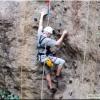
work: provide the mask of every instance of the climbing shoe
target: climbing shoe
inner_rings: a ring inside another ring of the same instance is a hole
[[[51,88],[51,90],[49,86],[47,86],[51,93],[54,93],[52,94],[56,93],[57,89],[55,88]]]
[[[60,76],[60,79],[64,78],[64,74],[60,73],[59,78]]]
[[[56,88],[52,88],[51,90],[50,88],[50,92],[54,94],[55,92],[56,94],[57,89]]]
[[[60,79],[60,76],[56,76],[52,81],[55,83],[58,83]]]

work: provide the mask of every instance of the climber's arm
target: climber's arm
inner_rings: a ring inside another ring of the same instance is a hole
[[[43,29],[43,14],[41,14],[40,21],[39,20],[39,24],[38,33],[40,30],[40,33]]]
[[[38,31],[42,31],[43,29],[43,18],[47,13],[47,11],[45,10],[41,12],[41,17],[40,18]]]
[[[64,38],[67,33],[66,29],[64,32],[63,30],[63,33],[59,39],[57,40],[55,45],[58,46],[60,46],[62,43]]]
[[[42,42],[48,46],[52,47],[55,46],[60,46],[63,41],[64,38],[67,33],[67,31],[63,31],[63,33],[61,37],[59,37],[61,38],[57,40],[57,41],[53,39],[49,38],[47,38]]]

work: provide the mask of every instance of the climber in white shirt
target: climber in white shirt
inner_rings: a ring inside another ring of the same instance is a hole
[[[60,74],[65,62],[65,60],[61,58],[59,58],[53,55],[50,50],[50,47],[57,46],[63,45],[62,44],[63,40],[65,36],[67,33],[67,32],[68,31],[64,30],[61,36],[57,41],[53,39],[50,38],[50,37],[53,33],[53,28],[49,26],[48,26],[43,29],[43,18],[47,13],[47,11],[45,10],[41,12],[41,15],[39,23],[38,33],[37,37],[38,37],[37,45],[38,49],[38,56],[37,54],[39,62],[43,63],[47,60],[48,56],[52,62],[56,65],[57,65],[56,75],[55,79],[57,83],[60,75]],[[53,87],[52,84],[50,73],[52,72],[52,68],[50,68],[46,66],[45,65],[44,72],[45,70],[46,80],[47,80],[49,89],[53,92],[56,91]]]

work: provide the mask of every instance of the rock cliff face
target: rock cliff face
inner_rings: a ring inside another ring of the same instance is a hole
[[[94,1],[87,2],[87,1],[66,1],[61,0],[61,1],[52,0],[51,5],[50,18],[49,25],[55,29],[56,33],[60,33],[65,29],[67,29],[69,33],[69,35],[64,39],[64,43],[63,44],[57,51],[57,56],[62,58],[66,60],[65,68],[64,68],[63,72],[64,76],[64,80],[60,82],[60,87],[54,97],[56,99],[62,98],[65,99],[74,99],[79,98],[83,99],[90,98],[90,95],[94,96],[100,92],[100,67],[99,69],[100,63],[100,8],[100,2]],[[39,21],[41,9],[47,6],[46,2],[42,1],[35,0],[31,1],[21,1],[23,2],[15,1],[0,1],[0,57],[0,88],[3,89],[7,89],[15,94],[20,96],[21,98],[28,99],[36,99],[41,97],[41,84],[42,84],[41,80],[42,74],[39,73],[39,69],[41,69],[41,66],[37,64],[36,57],[36,40],[37,32]],[[46,86],[46,82],[44,79],[44,87],[43,98],[51,98],[49,91]],[[44,28],[47,24],[47,17],[44,21]],[[56,34],[55,34],[54,38],[58,39],[60,37]]]

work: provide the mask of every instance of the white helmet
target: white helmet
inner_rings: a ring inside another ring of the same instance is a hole
[[[46,26],[48,27],[45,27],[43,31],[46,32],[51,33],[52,35],[53,31],[53,27],[52,29],[50,26]]]

